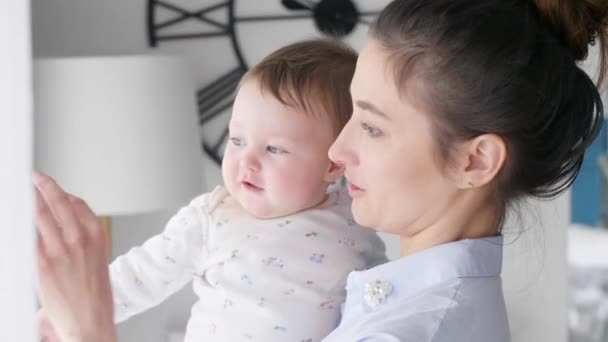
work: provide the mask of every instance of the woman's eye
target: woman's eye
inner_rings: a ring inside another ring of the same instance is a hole
[[[288,152],[284,149],[279,147],[273,146],[268,146],[267,149],[268,152],[275,154],[283,154]]]
[[[382,131],[375,127],[371,126],[366,123],[361,123],[361,126],[364,131],[371,137],[377,137],[381,135],[382,135]]]
[[[240,138],[233,137],[229,138],[230,142],[235,146],[242,146],[244,143],[242,139]]]

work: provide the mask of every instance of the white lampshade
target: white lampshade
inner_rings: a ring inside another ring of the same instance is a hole
[[[179,58],[166,56],[110,56],[106,57],[55,58],[34,60],[35,132],[35,169],[50,175],[69,192],[85,199],[99,216],[125,215],[181,206],[203,191],[203,157],[200,145],[194,84],[185,66]]]

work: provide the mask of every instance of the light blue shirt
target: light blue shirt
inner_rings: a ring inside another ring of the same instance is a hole
[[[401,342],[506,342],[510,340],[509,328],[502,288],[501,276],[503,239],[499,236],[490,238],[463,240],[434,247],[364,271],[350,273],[347,285],[347,296],[340,325],[323,341],[328,342],[362,341]]]

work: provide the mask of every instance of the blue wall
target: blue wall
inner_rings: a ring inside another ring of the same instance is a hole
[[[602,130],[593,144],[586,153],[582,168],[577,179],[573,185],[572,190],[572,221],[576,223],[594,226],[601,226],[601,214],[603,191],[603,178],[601,170],[599,166],[598,159],[602,154],[606,153],[606,121]]]

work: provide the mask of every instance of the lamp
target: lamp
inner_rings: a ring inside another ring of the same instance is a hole
[[[168,56],[107,56],[39,59],[34,61],[34,102],[35,110],[34,139],[35,169],[51,175],[67,191],[84,199],[101,219],[107,232],[111,233],[110,216],[128,215],[181,206],[203,190],[203,162],[197,122],[194,84],[180,59]]]

